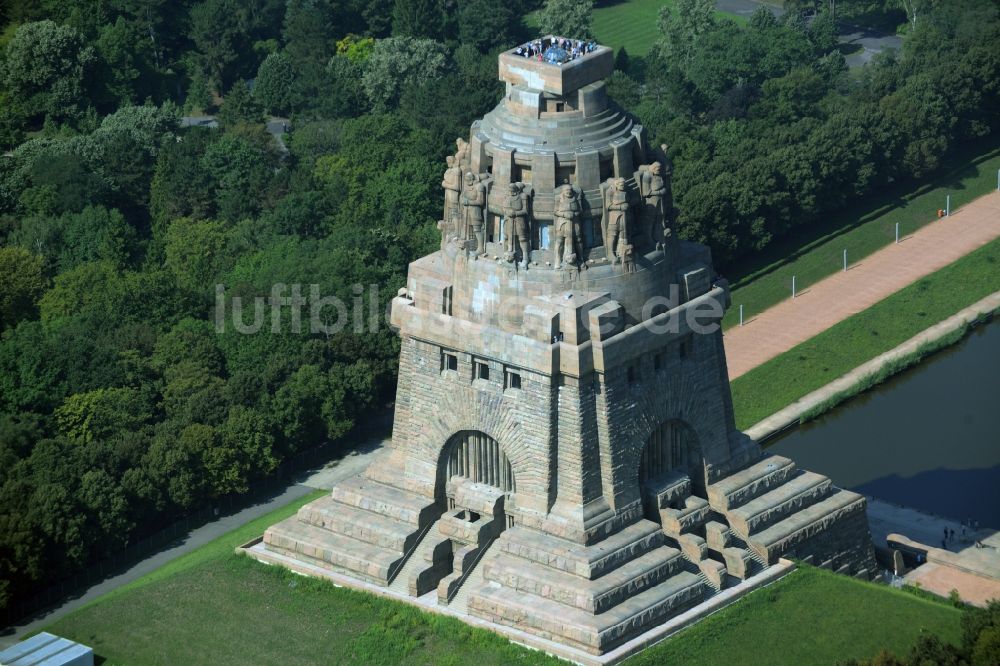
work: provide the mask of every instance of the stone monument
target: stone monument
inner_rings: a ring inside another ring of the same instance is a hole
[[[676,238],[667,154],[648,147],[645,129],[608,98],[603,80],[612,72],[612,49],[546,37],[499,55],[499,71],[507,92],[494,110],[475,123],[447,166],[441,250],[415,261],[391,307],[391,323],[402,339],[392,444],[370,468],[266,531],[253,556],[311,573],[331,572],[444,607],[593,655],[602,654],[790,556],[802,558],[847,574],[870,578],[876,570],[862,496],[834,487],[828,478],[801,470],[786,458],[764,455],[757,444],[735,428],[720,319],[729,302],[727,283],[715,276],[708,247]]]

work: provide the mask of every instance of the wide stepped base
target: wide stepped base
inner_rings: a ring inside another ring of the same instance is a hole
[[[797,470],[789,459],[778,456],[770,456],[708,487],[709,502],[713,510],[725,517],[733,533],[743,540],[766,563],[773,564],[781,557],[790,556],[828,564],[839,571],[867,576],[876,570],[865,514],[866,498],[853,492],[837,488],[825,477],[814,473]]]
[[[684,559],[678,550],[664,545],[663,534],[654,522],[642,520],[595,544],[586,546],[518,527],[505,531],[483,563],[482,579],[468,582],[468,613],[490,621],[514,627],[551,640],[569,644],[593,654],[600,654],[701,601],[712,592],[699,576],[685,569]]]
[[[437,516],[438,511],[432,499],[361,477],[354,477],[338,484],[330,495],[302,507],[295,516],[270,527],[264,534],[264,543],[267,549],[325,568],[343,573],[386,587],[398,572],[424,530]]]

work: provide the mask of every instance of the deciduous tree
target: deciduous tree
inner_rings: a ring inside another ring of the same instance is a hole
[[[411,37],[394,37],[376,41],[370,56],[363,65],[362,85],[372,105],[378,110],[386,110],[396,105],[403,90],[408,86],[440,78],[447,72],[449,63],[446,49],[443,44],[430,39],[419,39]]]
[[[592,37],[592,26],[593,0],[546,0],[539,14],[539,28],[544,33],[574,39],[588,39]]]
[[[11,247],[0,247],[0,275],[4,276],[0,288],[0,330],[16,325],[19,321],[32,317],[36,310],[36,305],[47,285],[47,279],[44,273],[44,260],[23,248],[15,246]]]
[[[57,120],[79,119],[89,104],[93,72],[98,60],[94,49],[86,44],[84,38],[71,27],[46,20],[21,25],[6,48],[6,57],[0,69],[0,74],[5,85],[12,93],[11,101],[19,105],[27,116],[49,116]]]
[[[259,67],[255,81],[253,92],[255,98],[268,113],[279,116],[288,114],[291,109],[292,92],[295,78],[295,69],[292,61],[285,53],[271,53],[266,57]]]

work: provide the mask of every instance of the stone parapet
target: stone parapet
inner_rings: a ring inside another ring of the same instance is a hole
[[[516,54],[513,49],[500,54],[499,59],[499,79],[513,86],[517,86],[529,90],[546,92],[561,96],[569,94],[589,84],[602,80],[611,75],[613,68],[613,50],[605,46],[598,46],[595,50],[568,62],[560,64],[552,64],[539,59],[529,58]]]
[[[692,495],[684,499],[684,505],[682,509],[664,508],[660,509],[660,518],[664,532],[669,536],[676,537],[704,524],[708,517],[710,510],[708,502],[702,498]]]
[[[596,578],[661,545],[664,540],[660,527],[651,521],[641,520],[625,528],[595,545],[582,547],[577,543],[547,534],[516,527],[506,531],[497,542],[498,548],[505,552],[541,565],[589,579]]]
[[[792,551],[798,545],[831,528],[839,522],[848,520],[853,516],[865,517],[865,497],[846,490],[839,490],[826,498],[796,513],[759,533],[750,536],[747,541],[766,561],[771,562]]]

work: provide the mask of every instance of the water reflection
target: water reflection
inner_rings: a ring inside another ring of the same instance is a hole
[[[974,330],[962,343],[937,355],[869,393],[828,414],[773,441],[767,451],[791,457],[800,467],[825,474],[840,486],[958,520],[976,519],[984,526],[1000,528],[1000,320]]]

